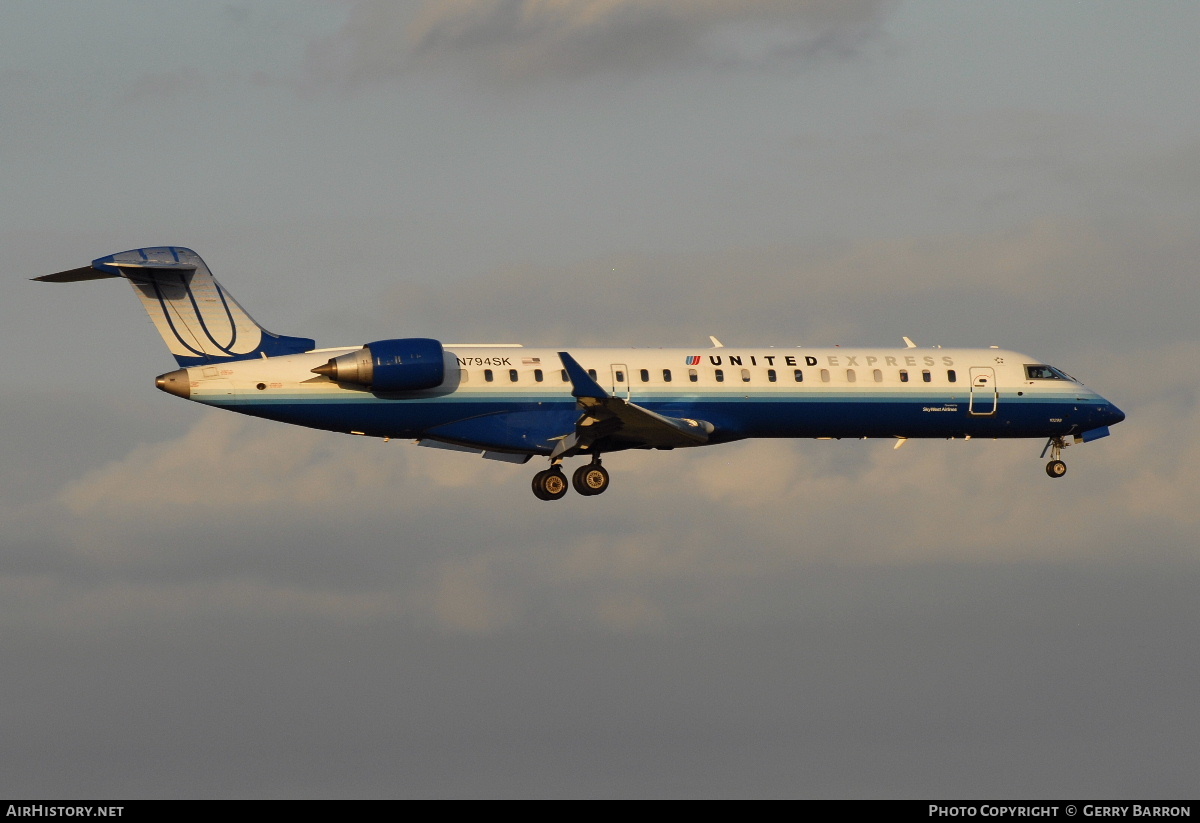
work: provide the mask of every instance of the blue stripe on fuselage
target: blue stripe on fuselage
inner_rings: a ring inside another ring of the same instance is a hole
[[[709,442],[723,442],[751,437],[801,438],[822,437],[1044,437],[1077,433],[1109,424],[1112,406],[1102,398],[1080,400],[1073,396],[1000,396],[996,415],[971,415],[961,392],[948,397],[883,391],[866,397],[863,392],[788,394],[762,392],[721,396],[666,394],[635,397],[637,404],[663,415],[707,420],[717,428]],[[253,416],[333,431],[402,438],[418,438],[432,428],[484,416],[518,413],[519,427],[490,420],[478,428],[489,437],[510,437],[504,444],[489,440],[478,445],[527,449],[546,454],[548,447],[528,445],[570,432],[579,413],[573,398],[566,394],[549,399],[544,392],[458,392],[439,396],[384,399],[365,393],[306,396],[290,392],[262,393],[228,399],[218,396],[193,398]]]

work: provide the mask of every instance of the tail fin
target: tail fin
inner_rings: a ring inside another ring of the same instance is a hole
[[[316,348],[313,339],[276,335],[262,328],[215,279],[201,258],[191,249],[169,246],[137,249],[95,259],[90,266],[35,278],[45,282],[72,282],[110,277],[124,277],[132,283],[148,314],[180,366],[185,367],[218,362],[299,353]]]

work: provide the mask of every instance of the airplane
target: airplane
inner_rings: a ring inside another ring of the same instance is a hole
[[[187,247],[161,246],[126,251],[93,260],[90,265],[33,279],[59,283],[122,277],[131,284],[180,368],[156,377],[157,388],[186,399],[248,415],[319,429],[384,439],[405,438],[425,446],[473,453],[494,460],[523,464],[538,455],[550,465],[534,475],[531,489],[540,500],[560,500],[572,485],[584,497],[604,493],[611,483],[600,456],[629,449],[671,450],[757,438],[892,438],[898,448],[911,438],[1048,438],[1040,456],[1052,455],[1045,472],[1054,479],[1066,474],[1062,448],[1103,438],[1126,416],[1115,405],[1061,370],[1029,356],[1005,349],[921,348],[904,336],[905,348],[726,347],[713,336],[711,348],[526,348],[518,344],[450,344],[427,338],[386,339],[349,347],[317,348],[314,339],[273,334],[258,324],[214,278],[202,258]],[[587,457],[568,481],[562,467],[565,458]]]

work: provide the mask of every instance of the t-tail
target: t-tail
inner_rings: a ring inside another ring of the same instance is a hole
[[[73,282],[122,276],[130,281],[147,312],[179,365],[185,367],[235,360],[300,353],[316,348],[314,339],[276,335],[261,327],[216,280],[198,254],[188,248],[165,246],[131,250],[96,259],[89,266],[34,278],[46,282]]]

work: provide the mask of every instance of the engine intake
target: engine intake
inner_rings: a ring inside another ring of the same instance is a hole
[[[445,373],[442,344],[436,340],[424,338],[407,338],[371,342],[359,350],[330,359],[325,365],[312,369],[314,373],[324,375],[337,382],[367,386],[374,392],[393,392],[414,391],[436,387],[444,381]]]

